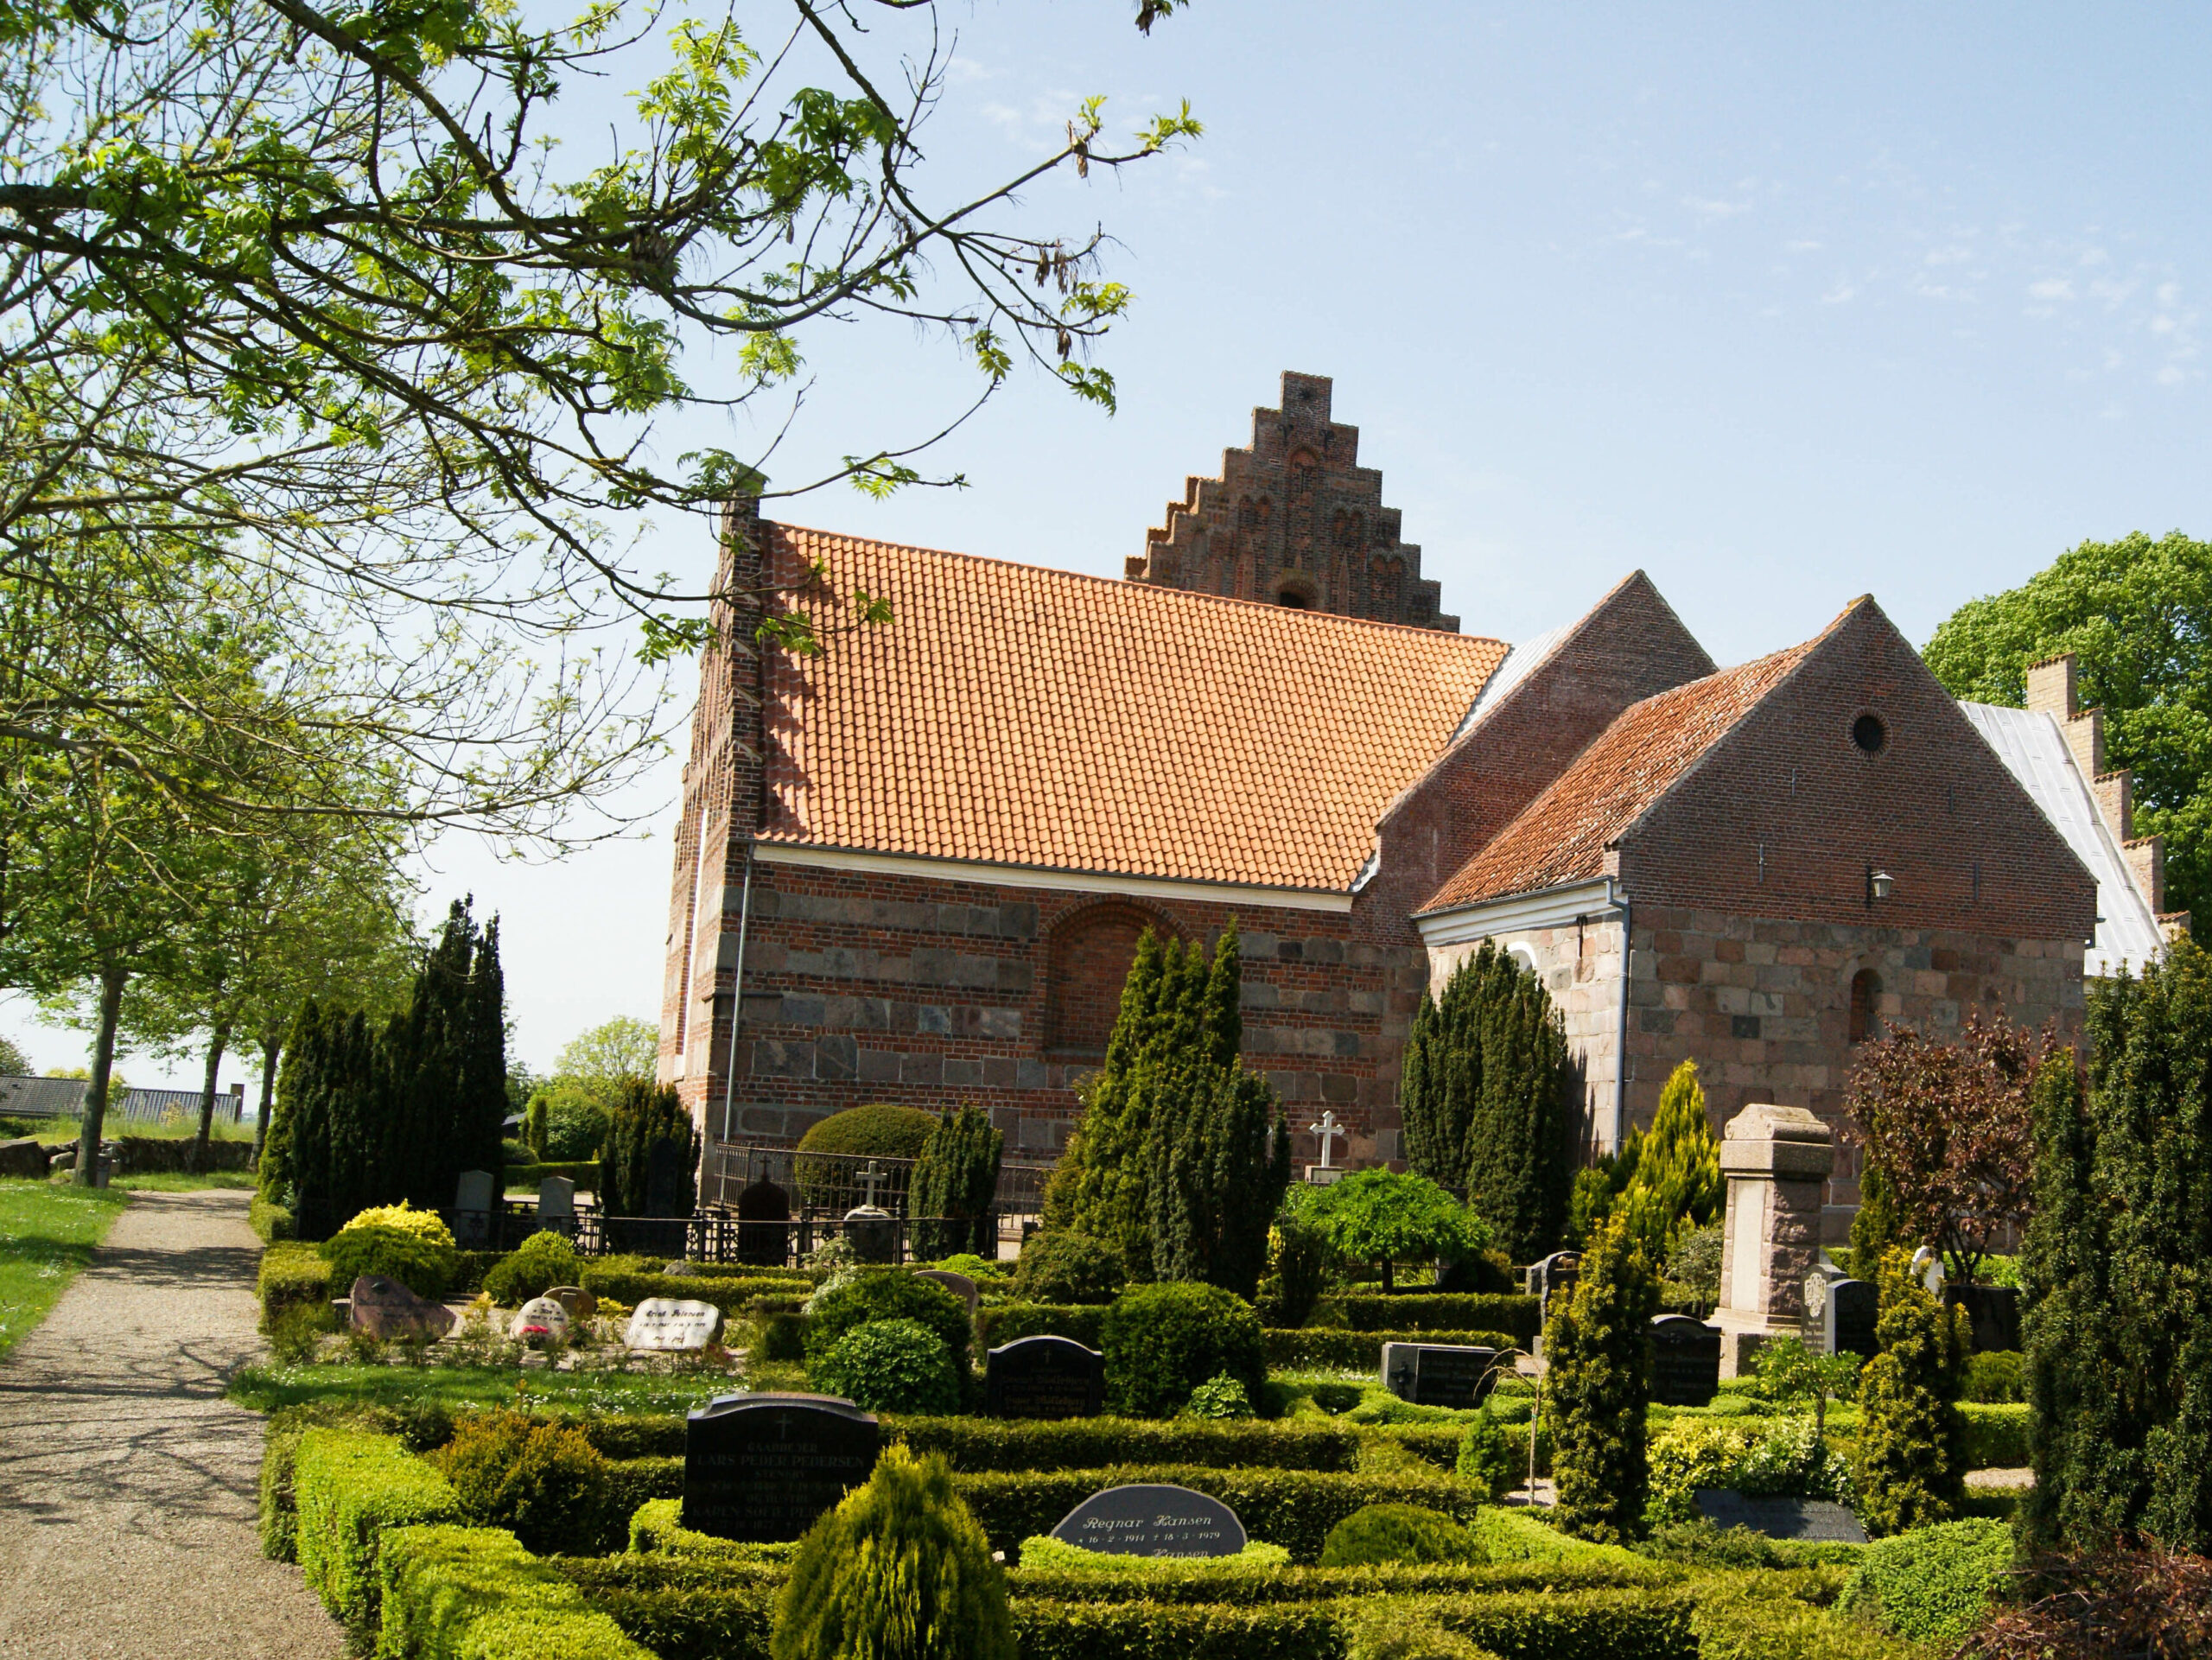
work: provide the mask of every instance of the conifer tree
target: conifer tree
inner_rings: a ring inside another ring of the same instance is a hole
[[[283,1062],[280,1095],[284,1103],[289,1153],[280,1169],[270,1173],[284,1184],[271,1193],[293,1207],[298,1237],[308,1241],[327,1237],[345,1218],[330,1219],[334,1200],[331,1191],[331,1126],[324,1084],[333,1028],[311,1001],[303,1009]]]
[[[1154,1103],[1151,1195],[1153,1272],[1159,1280],[1204,1281],[1251,1301],[1266,1267],[1268,1232],[1290,1180],[1289,1133],[1273,1089],[1234,1061],[1225,1067],[1211,1064],[1181,1075]]]
[[[1660,1300],[1657,1276],[1621,1222],[1604,1224],[1586,1246],[1573,1293],[1554,1312],[1543,1338],[1545,1409],[1553,1428],[1558,1521],[1571,1534],[1599,1542],[1621,1543],[1640,1534],[1649,1482],[1645,1420],[1649,1392],[1649,1326]]]
[[[1555,1245],[1565,1221],[1578,1119],[1573,1096],[1573,1065],[1560,1021],[1537,976],[1487,940],[1448,979],[1441,997],[1426,994],[1413,1023],[1399,1095],[1410,1167],[1447,1187],[1463,1192],[1516,1261],[1533,1261]]]
[[[2022,1521],[2030,1544],[2083,1551],[2157,1542],[2177,1552],[2212,1552],[2212,956],[2184,937],[2139,978],[2107,981],[2090,1003],[2087,1110],[2069,1059],[2060,1051],[2039,1068],[2031,1100],[2036,1120],[2036,1210],[2022,1254],[2035,1487]]]
[[[605,1214],[626,1218],[690,1217],[695,1209],[700,1141],[690,1115],[673,1085],[656,1085],[637,1078],[626,1079],[612,1110],[601,1163],[599,1195]],[[657,1158],[665,1168],[673,1167],[683,1172],[677,1190],[655,1195],[651,1180]]]
[[[924,1145],[913,1174],[908,1199],[908,1214],[914,1218],[914,1252],[926,1261],[962,1253],[995,1255],[997,1220],[993,1212],[1004,1139],[982,1108],[964,1104],[957,1110],[944,1113]]]
[[[1611,1214],[1627,1218],[1647,1259],[1661,1264],[1683,1233],[1713,1221],[1726,1198],[1719,1161],[1719,1146],[1707,1117],[1705,1098],[1694,1061],[1686,1059],[1675,1071],[1662,1091],[1655,1120],[1626,1161],[1634,1172]]]
[[[276,1082],[275,1098],[257,1169],[257,1189],[262,1197],[279,1205],[290,1205],[297,1174],[299,1106],[308,1075],[301,1053],[319,1043],[320,1010],[312,998],[304,1002],[295,1018],[284,1041],[284,1063]]]
[[[1861,1423],[1854,1473],[1860,1519],[1870,1533],[1879,1536],[1951,1520],[1963,1501],[1962,1421],[1953,1402],[1964,1356],[1961,1319],[1951,1316],[1911,1271],[1910,1259],[1902,1249],[1892,1249],[1882,1258],[1875,1336],[1881,1350],[1861,1371],[1859,1397]]]

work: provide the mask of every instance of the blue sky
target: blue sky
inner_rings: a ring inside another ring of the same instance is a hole
[[[1027,200],[1026,221],[1076,233],[1099,221],[1119,240],[1108,267],[1139,299],[1102,354],[1122,389],[1110,420],[1027,373],[944,447],[970,487],[870,502],[843,488],[774,510],[793,522],[1116,576],[1190,474],[1212,474],[1287,367],[1334,376],[1336,406],[1466,630],[1519,639],[1573,616],[1630,569],[1646,569],[1717,658],[1732,663],[1804,638],[1867,591],[1918,641],[1961,601],[2018,582],[2073,544],[2139,530],[2212,536],[2212,423],[2204,355],[2212,273],[2206,91],[2212,14],[2187,9],[1354,6],[1205,0],[1140,37],[1119,0],[951,6],[957,54],[925,144],[943,194],[1008,174],[1052,143],[1080,97],[1104,92],[1114,130],[1187,96],[1209,133],[1186,152],[1109,177],[1045,183]],[[467,883],[505,917],[520,1053],[542,1065],[572,1032],[612,1013],[658,1014],[670,809],[651,838],[523,868],[456,841],[438,853],[437,890]],[[771,467],[777,478],[929,428],[969,385],[950,351],[906,329],[856,325],[813,340],[807,408]],[[696,575],[711,550],[682,527],[644,537],[640,563]],[[755,429],[699,417],[657,437],[669,455],[702,441],[753,442]],[[632,798],[639,811],[673,801],[672,761]],[[75,1039],[17,1027],[39,1055],[73,1059]]]

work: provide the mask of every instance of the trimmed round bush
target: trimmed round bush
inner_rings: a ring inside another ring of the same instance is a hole
[[[1027,1301],[1058,1305],[1110,1303],[1122,1290],[1127,1277],[1120,1252],[1108,1241],[1078,1231],[1047,1231],[1033,1236],[1023,1247],[1014,1276],[1015,1293]]]
[[[1262,1328],[1251,1305],[1230,1292],[1199,1282],[1173,1282],[1133,1287],[1111,1305],[1101,1322],[1109,1409],[1124,1416],[1172,1417],[1203,1383],[1224,1372],[1243,1383],[1249,1401],[1259,1400],[1265,1377]]]
[[[1385,1564],[1465,1563],[1484,1561],[1484,1552],[1467,1527],[1440,1511],[1417,1505],[1386,1504],[1367,1505],[1336,1524],[1325,1540],[1319,1562],[1324,1568]]]
[[[798,1144],[797,1152],[840,1155],[918,1159],[925,1143],[939,1122],[935,1115],[921,1110],[887,1103],[862,1105],[830,1116],[810,1129]]]
[[[1223,1372],[1206,1381],[1193,1390],[1179,1415],[1193,1418],[1231,1421],[1254,1416],[1252,1402],[1241,1381]]]
[[[569,1239],[551,1230],[542,1230],[528,1237],[518,1248],[496,1262],[484,1275],[484,1288],[496,1304],[513,1307],[543,1294],[551,1287],[578,1284],[582,1265]]]
[[[776,1600],[769,1649],[773,1660],[839,1660],[860,1653],[876,1660],[1015,1660],[1016,1647],[1003,1570],[993,1561],[986,1534],[956,1492],[945,1464],[934,1455],[918,1461],[900,1444],[885,1449],[870,1479],[814,1524],[795,1552],[789,1579]]]
[[[821,1391],[846,1397],[868,1411],[947,1416],[958,1412],[961,1390],[950,1350],[940,1337],[912,1319],[870,1321],[848,1331],[810,1371],[810,1381]]]
[[[411,1235],[429,1243],[457,1249],[457,1243],[442,1217],[436,1211],[415,1209],[403,1199],[398,1205],[372,1207],[358,1212],[340,1231],[366,1227],[383,1227]]]
[[[1455,1463],[1455,1473],[1483,1493],[1491,1503],[1501,1499],[1519,1483],[1526,1469],[1527,1441],[1509,1436],[1503,1425],[1486,1410],[1471,1419],[1462,1434]]]
[[[945,1288],[900,1268],[858,1269],[823,1288],[807,1304],[806,1358],[811,1372],[849,1331],[874,1321],[912,1320],[938,1337],[950,1351],[957,1371],[966,1364],[969,1339],[969,1320],[965,1302]]]
[[[317,1247],[330,1267],[331,1295],[341,1295],[360,1275],[379,1275],[399,1282],[419,1296],[432,1301],[442,1300],[456,1282],[460,1268],[459,1252],[450,1241],[442,1243],[418,1232],[378,1224],[349,1225]]]
[[[1007,1274],[1007,1265],[998,1261],[970,1253],[964,1253],[950,1256],[928,1265],[941,1270],[960,1274],[977,1282],[979,1289],[987,1285],[1005,1281]]]
[[[1986,1612],[1992,1585],[2009,1568],[2014,1549],[2009,1524],[1985,1517],[1917,1528],[1867,1546],[1837,1603],[1839,1611],[1870,1619],[1892,1634],[1946,1650],[1966,1640]]]
[[[467,1518],[477,1525],[510,1528],[526,1549],[541,1555],[592,1555],[611,1549],[621,1519],[613,1508],[607,1463],[577,1428],[536,1422],[518,1414],[497,1409],[460,1419],[448,1444],[431,1458],[452,1485]]]
[[[1976,1403],[2017,1403],[2024,1400],[2022,1356],[2018,1352],[1995,1351],[1972,1354],[1965,1370],[1961,1399]]]

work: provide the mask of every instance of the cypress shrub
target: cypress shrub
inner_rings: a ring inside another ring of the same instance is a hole
[[[1676,1068],[1665,1085],[1652,1126],[1642,1135],[1634,1157],[1633,1173],[1614,1212],[1624,1217],[1644,1256],[1655,1265],[1663,1263],[1675,1245],[1688,1233],[1714,1220],[1726,1197],[1719,1161],[1719,1143],[1711,1129],[1695,1063],[1686,1059]]]
[[[639,1078],[625,1078],[611,1113],[597,1191],[603,1213],[615,1218],[690,1217],[695,1208],[701,1143],[690,1114],[672,1085],[655,1085]],[[675,1182],[657,1193],[652,1179],[656,1161],[677,1172]]]
[[[1555,1439],[1553,1463],[1558,1493],[1557,1520],[1579,1538],[1618,1544],[1640,1533],[1649,1481],[1645,1428],[1649,1379],[1649,1329],[1658,1300],[1657,1277],[1618,1222],[1606,1224],[1586,1249],[1573,1296],[1552,1316],[1544,1337],[1546,1408]]]
[[[941,1460],[918,1460],[895,1444],[883,1453],[868,1484],[851,1493],[807,1533],[793,1559],[790,1580],[777,1599],[770,1650],[775,1660],[1015,1660],[1015,1643],[1005,1581],[982,1529],[957,1496]]]
[[[1425,993],[1408,1037],[1399,1093],[1409,1167],[1446,1187],[1465,1191],[1469,1205],[1487,1221],[1514,1262],[1535,1261],[1554,1246],[1565,1224],[1579,1116],[1575,1109],[1572,1062],[1560,1020],[1538,976],[1488,941],[1450,977],[1440,997]]]
[[[2032,1546],[2084,1552],[2156,1542],[2171,1551],[2212,1552],[2212,1307],[2202,1291],[2212,1266],[2212,958],[2186,937],[2139,979],[2107,980],[2090,1002],[2087,1103],[2070,1055],[2056,1053],[2039,1070],[2031,1098],[2036,1129],[2035,1208],[2018,1264],[2029,1312],[2024,1335],[2036,1482],[2023,1506],[2023,1530]]]
[[[1954,1403],[1964,1346],[1958,1337],[1963,1319],[1952,1319],[1910,1270],[1910,1261],[1902,1249],[1891,1249],[1881,1262],[1876,1337],[1881,1350],[1861,1371],[1859,1394],[1860,1425],[1853,1472],[1862,1523],[1877,1537],[1948,1521],[1956,1515],[1964,1498],[1961,1419]]]
[[[907,1214],[914,1219],[913,1249],[918,1258],[933,1260],[963,1253],[995,1254],[998,1223],[993,1211],[1004,1139],[982,1108],[965,1105],[940,1117],[922,1147],[910,1187]]]
[[[1248,1400],[1259,1400],[1265,1376],[1262,1330],[1251,1306],[1228,1292],[1204,1283],[1179,1282],[1134,1288],[1107,1309],[1102,1330],[1107,1402],[1110,1411],[1134,1417],[1164,1417],[1179,1411],[1199,1385],[1224,1372],[1244,1385]]]
[[[1290,1179],[1290,1135],[1274,1090],[1234,1059],[1224,1065],[1208,1061],[1175,1076],[1155,1100],[1152,1130],[1150,1201],[1154,1275],[1160,1280],[1201,1281],[1251,1300],[1266,1268],[1269,1231]],[[1216,955],[1216,978],[1224,960],[1235,964],[1233,932]]]

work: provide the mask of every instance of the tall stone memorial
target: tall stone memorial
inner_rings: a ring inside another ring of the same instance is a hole
[[[1710,1320],[1722,1332],[1721,1377],[1731,1377],[1752,1372],[1758,1351],[1773,1338],[1800,1335],[1803,1319],[1803,1284],[1820,1256],[1823,1188],[1834,1164],[1833,1131],[1818,1116],[1803,1108],[1756,1103],[1745,1106],[1726,1127],[1719,1161],[1728,1185],[1723,1247],[1721,1304]]]

